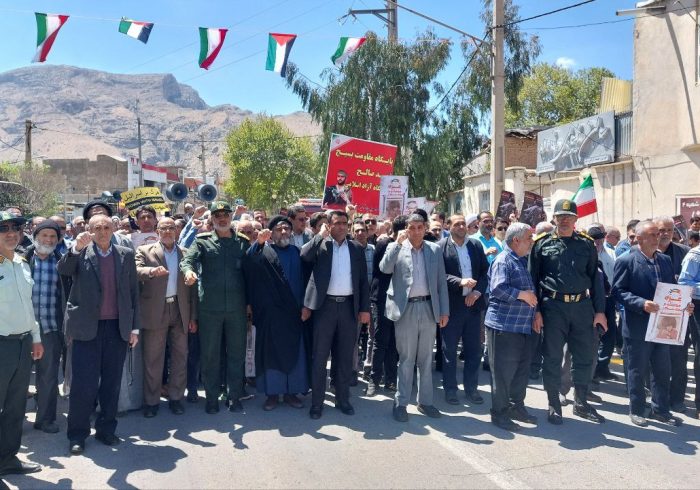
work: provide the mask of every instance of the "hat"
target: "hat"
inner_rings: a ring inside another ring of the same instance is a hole
[[[86,222],[89,220],[89,213],[90,209],[96,206],[101,206],[107,211],[107,215],[110,217],[114,214],[110,206],[105,202],[101,200],[94,200],[87,203],[83,209],[83,214],[82,212],[83,217]]]
[[[554,209],[553,216],[562,215],[566,215],[577,216],[577,206],[575,202],[571,200],[567,199],[563,199],[556,202]]]
[[[25,224],[27,220],[24,218],[15,214],[11,213],[7,211],[0,211],[0,222],[11,221],[20,225]]]
[[[229,213],[233,212],[232,211],[230,204],[224,201],[213,201],[210,206],[211,215],[218,211],[225,211]]]
[[[288,217],[280,215],[276,215],[269,220],[268,224],[268,228],[269,230],[273,230],[279,223],[283,222],[287,223],[290,227],[292,226],[292,222],[291,221]]]
[[[61,239],[61,231],[59,226],[54,220],[46,219],[36,226],[33,231],[33,237],[36,237],[39,232],[44,229],[51,229],[55,231],[58,238]]]
[[[478,221],[478,215],[476,214],[471,214],[465,217],[465,224],[468,226],[473,223],[477,221]]]
[[[593,226],[588,229],[587,234],[592,238],[595,240],[601,239],[605,238],[606,234],[600,227],[596,226]]]

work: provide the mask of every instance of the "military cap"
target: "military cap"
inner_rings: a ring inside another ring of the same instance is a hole
[[[7,211],[0,211],[0,222],[5,222],[10,221],[21,225],[26,223],[27,220],[24,218],[15,214],[13,214]]]
[[[225,211],[229,213],[233,211],[229,203],[224,201],[213,201],[210,206],[210,210],[212,214],[213,214],[218,211]]]
[[[567,199],[562,199],[557,201],[555,205],[553,214],[554,216],[561,215],[566,215],[577,216],[577,206],[575,202],[571,200]]]

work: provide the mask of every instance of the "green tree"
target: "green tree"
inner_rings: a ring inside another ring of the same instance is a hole
[[[39,163],[35,163],[28,167],[23,164],[0,163],[0,210],[9,207],[17,207],[21,209],[24,215],[41,216],[49,216],[57,212],[61,190],[60,184],[55,175],[51,173],[49,167]]]
[[[322,186],[324,171],[309,138],[297,137],[279,122],[269,116],[259,116],[254,119],[247,119],[227,135],[224,159],[230,170],[230,177],[225,185],[225,192],[231,196],[244,199],[249,207],[259,207],[272,210],[284,204],[291,204],[301,197],[317,194]]]
[[[531,75],[526,78],[522,89],[518,97],[519,101],[518,110],[508,110],[505,123],[509,126],[522,126],[545,125],[550,126],[563,124],[595,114],[600,102],[602,82],[603,77],[615,77],[609,69],[596,67],[574,71],[548,63],[542,63],[535,66]]]

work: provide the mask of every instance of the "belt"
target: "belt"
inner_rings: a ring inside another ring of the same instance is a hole
[[[330,301],[338,303],[340,303],[344,302],[353,298],[353,295],[346,296],[342,296],[326,295],[326,298]]]
[[[566,294],[550,291],[546,291],[545,294],[546,296],[556,300],[565,302],[566,303],[576,303],[588,298],[590,297],[587,291],[581,293],[575,294]]]
[[[429,295],[425,296],[421,296],[409,297],[408,300],[409,303],[420,302],[427,301],[431,300],[431,296]]]
[[[30,331],[18,334],[2,335],[0,335],[0,340],[21,340],[25,338],[27,336],[31,334],[31,332]]]
[[[172,297],[167,297],[165,298],[165,302],[168,304],[173,303],[177,300],[177,296],[170,296]]]

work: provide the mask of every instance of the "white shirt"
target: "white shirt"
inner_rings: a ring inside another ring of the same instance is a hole
[[[336,240],[332,240],[332,244],[333,250],[331,274],[327,294],[334,296],[349,296],[353,294],[351,270],[351,264],[349,248],[347,239],[345,239],[339,246]]]
[[[167,269],[169,273],[166,291],[166,298],[178,295],[177,294],[177,281],[179,268],[178,265],[178,260],[177,247],[173,246],[173,250],[169,252],[165,246],[161,242],[161,246],[163,251]]]
[[[469,253],[467,247],[467,240],[465,239],[462,245],[458,245],[455,241],[450,238],[456,249],[458,256],[460,264],[461,275],[462,279],[473,279],[473,273]],[[471,292],[471,288],[463,287],[463,296],[467,296]]]
[[[598,254],[598,255],[604,271],[611,286],[613,282],[614,268],[614,264],[615,260],[611,257],[609,253],[605,249]]]

